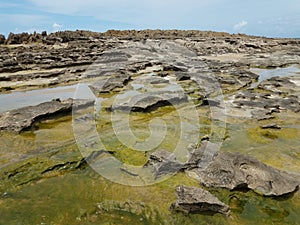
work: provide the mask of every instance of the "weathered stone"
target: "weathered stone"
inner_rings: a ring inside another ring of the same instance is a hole
[[[158,150],[160,151],[156,151],[152,153],[151,153],[149,161],[152,164],[159,162],[163,162],[171,160],[171,161],[175,161],[176,160],[175,156],[171,152],[164,150]]]
[[[289,174],[266,165],[251,157],[235,153],[231,153],[219,152],[205,169],[197,168],[190,170],[195,174],[202,184],[208,187],[213,187],[226,188],[231,190],[245,188],[251,189],[260,194],[267,196],[279,196],[291,193],[297,190],[300,183],[299,177]]]
[[[118,75],[120,76],[115,76],[105,79],[103,79],[94,83],[90,86],[94,93],[98,94],[101,93],[107,93],[113,91],[118,88],[122,88],[127,84],[130,79],[130,76],[126,75]]]
[[[35,79],[31,74],[37,71],[61,68],[72,68],[85,65],[85,69],[94,62],[103,65],[100,72],[108,75],[119,74],[120,69],[131,74],[160,63],[162,70],[175,71],[178,81],[188,80],[194,73],[199,75],[204,72],[220,73],[206,76],[217,76],[220,83],[224,85],[222,88],[227,91],[236,90],[247,87],[258,76],[246,70],[253,60],[258,61],[257,65],[275,67],[282,64],[287,65],[299,62],[299,40],[272,39],[257,37],[250,37],[238,34],[234,35],[223,33],[195,31],[184,31],[174,30],[168,31],[147,30],[143,31],[110,31],[103,33],[84,31],[65,31],[48,34],[44,32],[42,34],[34,33],[10,34],[5,44],[23,44],[19,46],[15,46],[8,51],[8,48],[1,48],[1,56],[4,60],[17,58],[18,65],[10,65],[2,66],[0,60],[0,72],[7,72],[12,73],[23,71],[25,75],[19,81]],[[61,82],[52,83],[46,78],[40,81],[40,86],[58,85],[67,81],[76,81],[81,79],[99,77],[99,71],[83,77],[81,72],[71,73],[67,70],[62,74],[58,75]],[[224,54],[239,54],[240,61],[231,60],[231,55],[229,55],[226,62],[218,60],[218,54]],[[215,61],[196,58],[197,55],[204,55],[214,58],[211,54],[217,54]],[[209,79],[202,83],[203,88],[210,89],[214,81]],[[13,86],[11,81],[6,81],[2,89]],[[284,45],[285,51],[281,51],[280,45]],[[39,43],[39,45],[32,45],[32,43]],[[247,56],[241,54],[247,52]]]
[[[150,79],[149,82],[151,84],[161,84],[168,83],[170,82],[166,79],[163,79],[158,77],[154,77]]]
[[[35,123],[43,120],[64,115],[70,114],[73,108],[73,103],[74,103],[72,99],[61,101],[58,98],[49,102],[42,103],[35,106],[31,106],[5,112],[0,114],[0,131],[7,131],[20,132],[29,129],[33,127]],[[81,101],[76,100],[74,107],[83,107],[92,105],[94,103],[91,101],[85,101],[79,102]]]
[[[184,168],[184,165],[176,160],[176,158],[174,154],[165,150],[160,150],[152,153],[148,161],[143,167],[147,167],[151,166],[153,168],[153,172],[156,179],[157,178],[163,175],[169,174],[173,174],[178,172]]]
[[[228,217],[230,213],[230,209],[229,206],[220,201],[220,200],[209,192],[200,188],[182,186],[178,186],[176,189],[177,196],[177,200],[176,202],[172,204],[171,209],[176,210],[178,210],[189,213],[206,212],[217,213],[221,213],[227,215]]]
[[[191,78],[189,74],[188,73],[176,72],[175,75],[176,75],[176,79],[179,81],[190,80]]]
[[[22,44],[24,42],[28,41],[28,40],[30,36],[28,33],[15,34],[11,33],[10,33],[6,41],[6,44],[10,45],[13,44]]]
[[[161,91],[161,92],[146,93],[142,93],[134,96],[128,99],[119,99],[108,109],[111,110],[134,111],[136,111],[148,112],[157,109],[158,107],[170,105],[176,105],[187,101],[187,97],[184,92]]]
[[[0,45],[5,43],[5,39],[6,40],[4,35],[0,34]]]
[[[214,158],[217,154],[220,148],[220,143],[213,143],[209,141],[205,140],[201,142],[201,146],[200,148],[196,148],[192,150],[191,155],[189,160],[184,166],[186,169],[199,168],[205,169],[214,159]]]

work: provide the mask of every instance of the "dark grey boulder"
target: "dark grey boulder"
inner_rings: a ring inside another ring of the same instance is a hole
[[[177,197],[177,201],[171,205],[171,209],[178,211],[182,211],[187,213],[194,212],[204,212],[219,213],[224,214],[228,216],[230,214],[230,210],[229,206],[220,201],[220,200],[209,192],[200,188],[193,187],[179,186],[176,189]]]

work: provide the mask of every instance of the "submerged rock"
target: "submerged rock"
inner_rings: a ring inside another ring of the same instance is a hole
[[[31,106],[5,112],[0,114],[0,131],[4,131],[21,132],[28,129],[31,129],[34,124],[39,121],[51,118],[65,115],[70,114],[73,108],[74,102],[79,107],[83,107],[92,105],[95,102],[91,101],[81,101],[75,102],[71,99],[69,99],[62,101],[60,99],[56,99],[51,101],[42,103],[35,106]]]
[[[188,213],[193,212],[204,212],[221,213],[226,215],[230,215],[230,210],[229,206],[220,201],[220,200],[209,192],[200,188],[192,187],[179,186],[176,188],[177,196],[177,201],[171,205],[171,209],[176,210],[183,211]]]

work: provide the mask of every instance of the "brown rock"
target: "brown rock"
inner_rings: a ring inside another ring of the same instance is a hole
[[[4,35],[0,34],[0,44],[4,44],[5,43],[5,39],[6,40]]]

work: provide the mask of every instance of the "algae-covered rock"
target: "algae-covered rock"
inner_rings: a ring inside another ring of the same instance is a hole
[[[202,184],[208,187],[226,188],[231,190],[240,189],[251,189],[260,194],[267,196],[279,196],[291,193],[297,190],[300,183],[299,177],[271,167],[249,156],[243,155],[237,153],[219,152],[213,159],[209,165],[205,169],[197,168],[190,170],[196,174],[196,176]]]
[[[30,106],[6,112],[0,114],[0,131],[7,131],[20,132],[31,128],[35,123],[48,118],[57,117],[70,114],[72,110],[74,101],[71,99],[69,99],[62,101],[60,99],[56,99],[51,101],[42,103],[38,105],[34,106]],[[76,101],[79,107],[83,107],[92,105],[94,101]]]
[[[221,213],[229,216],[230,210],[229,206],[220,201],[220,200],[209,192],[203,189],[194,187],[178,186],[176,189],[177,198],[176,202],[172,204],[171,208],[175,210],[178,210],[183,211],[188,213],[193,212],[204,212]]]

